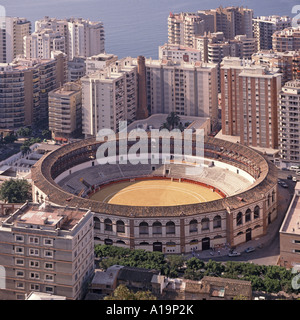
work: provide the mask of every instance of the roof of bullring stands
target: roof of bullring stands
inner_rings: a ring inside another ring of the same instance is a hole
[[[35,186],[47,195],[47,200],[58,205],[83,208],[89,209],[94,212],[114,215],[128,217],[170,217],[194,215],[203,213],[233,210],[240,208],[263,199],[264,195],[275,185],[277,185],[277,171],[276,167],[265,159],[263,155],[246,146],[210,137],[205,137],[205,151],[211,152],[211,147],[217,148],[218,154],[222,156],[221,161],[233,164],[236,168],[242,167],[237,162],[231,163],[236,158],[241,156],[245,162],[250,162],[259,170],[259,175],[252,187],[245,191],[239,194],[218,200],[194,204],[175,206],[146,207],[117,205],[99,202],[73,195],[64,190],[55,183],[51,173],[51,168],[55,166],[62,157],[81,148],[87,148],[91,146],[87,151],[91,152],[92,146],[96,146],[102,143],[94,138],[90,138],[66,145],[44,157],[33,166],[32,171],[32,180]],[[64,168],[66,170],[71,168]]]

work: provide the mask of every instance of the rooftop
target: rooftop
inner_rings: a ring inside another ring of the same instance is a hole
[[[300,235],[300,182],[297,182],[296,186],[295,187],[295,194],[291,202],[280,230],[281,233],[288,233],[293,234]]]
[[[127,127],[128,131],[139,128],[142,129],[147,130],[151,127],[153,129],[160,129],[161,125],[165,122],[168,116],[168,114],[154,114],[147,118],[142,120],[137,120],[132,123]],[[209,118],[200,117],[186,116],[180,116],[180,120],[183,124],[188,123],[189,123],[188,129],[192,127],[196,129],[200,129],[208,120],[209,122]]]
[[[12,227],[29,228],[48,230],[62,229],[63,230],[70,230],[77,225],[80,220],[84,217],[88,210],[83,210],[75,208],[52,206],[45,203],[41,204],[34,204],[26,203],[12,215],[3,221],[2,227]]]

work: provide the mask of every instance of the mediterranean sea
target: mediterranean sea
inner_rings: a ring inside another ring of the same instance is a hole
[[[5,7],[7,16],[25,17],[32,22],[32,28],[34,32],[34,22],[46,16],[59,18],[80,17],[94,21],[103,21],[105,30],[105,44],[106,52],[116,54],[120,58],[128,56],[135,57],[142,55],[156,59],[158,56],[158,46],[167,42],[167,18],[170,12],[176,13],[181,12],[194,12],[198,10],[218,8],[221,4],[223,7],[230,6],[243,6],[253,9],[255,17],[262,15],[287,15],[293,17],[297,14],[291,12],[293,7],[300,4],[298,0],[251,0],[245,1],[229,0],[0,0],[0,5]]]

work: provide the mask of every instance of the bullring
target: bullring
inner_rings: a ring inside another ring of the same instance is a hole
[[[277,216],[277,185],[276,168],[261,154],[248,147],[210,137],[205,137],[204,146],[204,172],[198,176],[185,176],[185,168],[194,164],[185,162],[155,165],[123,166],[117,165],[109,167],[97,165],[96,156],[97,149],[103,142],[92,138],[69,144],[43,157],[32,169],[33,195],[35,202],[47,202],[63,206],[91,209],[94,213],[94,229],[95,243],[110,244],[132,248],[159,251],[166,253],[186,253],[192,250],[203,250],[226,245],[233,247],[266,234],[269,225]],[[105,184],[117,183],[121,180],[133,181],[140,179],[167,179],[175,181],[201,184],[221,194],[221,199],[210,201],[182,205],[160,206],[139,206],[119,205],[90,199],[91,195]],[[151,142],[149,137],[149,148]]]

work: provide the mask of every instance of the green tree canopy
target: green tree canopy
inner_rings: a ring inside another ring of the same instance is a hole
[[[119,285],[114,291],[112,295],[105,297],[104,300],[156,300],[156,297],[149,291],[138,291],[135,293],[127,288],[125,285]]]
[[[0,199],[8,203],[24,203],[28,200],[31,200],[31,186],[27,181],[22,179],[22,180],[11,179],[6,181],[2,184],[2,185],[0,189]]]

